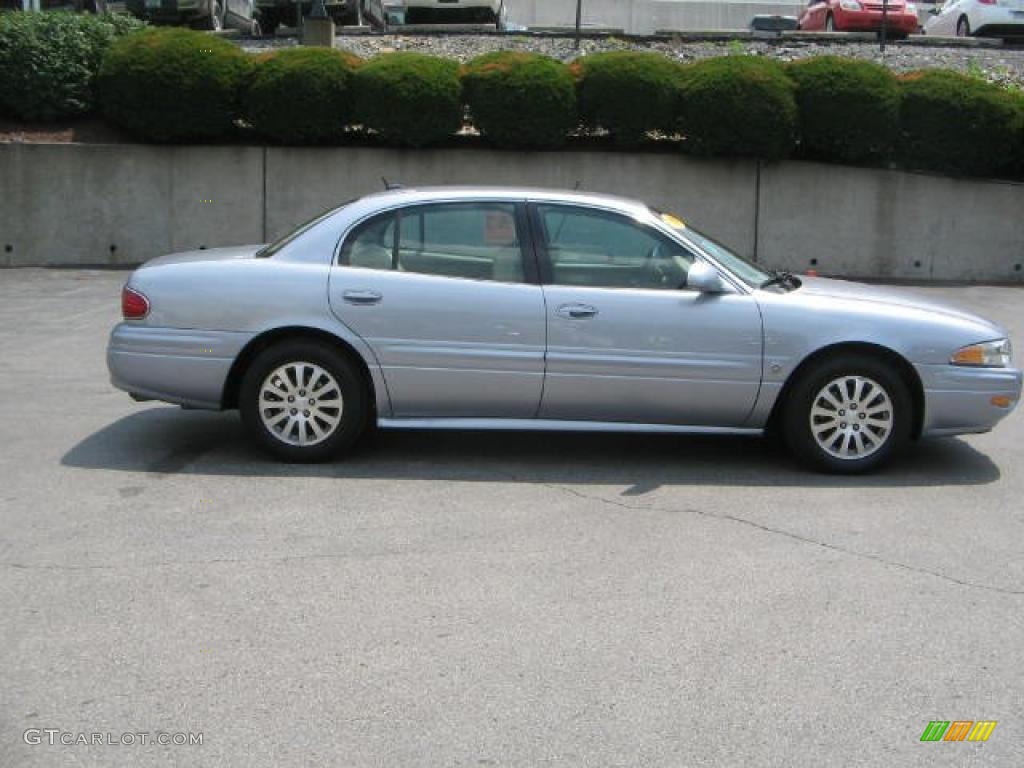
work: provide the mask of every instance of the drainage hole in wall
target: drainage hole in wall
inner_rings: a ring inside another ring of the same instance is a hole
[[[810,265],[815,266],[819,263],[817,258],[811,258],[810,261]]]
[[[914,263],[914,267],[916,268],[920,268],[922,266],[922,262],[918,260],[917,259]]]

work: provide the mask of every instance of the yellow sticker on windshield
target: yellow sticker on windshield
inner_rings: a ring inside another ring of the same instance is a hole
[[[686,229],[686,225],[684,221],[673,215],[666,213],[662,213],[661,218],[664,222],[675,229],[681,230]]]

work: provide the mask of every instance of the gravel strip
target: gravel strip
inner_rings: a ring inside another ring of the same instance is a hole
[[[581,54],[618,50],[643,50],[659,52],[685,62],[734,53],[768,56],[786,61],[827,54],[839,55],[881,62],[898,72],[929,68],[947,68],[982,77],[1005,86],[1024,88],[1024,49],[947,48],[927,46],[890,46],[883,58],[876,43],[857,42],[755,41],[710,42],[670,41],[638,41],[616,38],[586,39],[581,42],[581,51],[576,51],[571,38],[486,35],[361,35],[337,37],[338,47],[367,58],[382,52],[409,50],[449,57],[464,61],[484,53],[502,49],[542,53],[564,61],[571,61]],[[262,52],[270,49],[298,45],[297,38],[241,39],[240,44],[250,52]]]

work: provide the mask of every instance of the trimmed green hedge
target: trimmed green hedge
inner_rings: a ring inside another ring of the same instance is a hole
[[[462,82],[464,99],[469,108],[473,123],[483,135],[499,147],[512,148],[535,148],[556,147],[565,143],[568,133],[577,127],[578,120],[574,80],[569,68],[560,62],[543,55],[519,52],[500,51],[477,57],[462,69]]]
[[[0,13],[0,112],[25,120],[49,121],[90,112],[95,108],[95,80],[105,52],[117,37],[143,27],[142,23],[129,16],[100,16],[62,12],[32,13]]]
[[[592,54],[577,60],[571,65],[578,81],[578,93],[580,113],[587,128],[607,130],[617,143],[627,145],[637,144],[651,132],[672,133],[675,128],[680,82],[681,66],[667,57],[653,53],[625,51]]]
[[[898,159],[906,166],[919,169],[987,176],[993,176],[1012,171],[1018,165],[1024,110],[1020,96],[981,80],[950,71],[931,70],[904,75],[899,82],[902,95],[900,116],[901,136],[898,147]]]
[[[784,158],[794,150],[797,122],[797,110],[794,84],[786,75],[782,66],[775,61],[751,56],[726,56],[702,61],[688,66],[683,73],[679,115],[688,150],[695,154],[713,156],[744,156],[771,159]]]
[[[438,143],[449,138],[462,127],[464,113],[459,76],[459,66],[455,61],[412,52],[399,52],[377,56],[358,69],[355,78],[355,113],[357,122],[381,135],[387,141],[395,144],[418,147]]]
[[[872,62],[831,56],[822,56],[795,62],[787,66],[786,71],[797,85],[796,96],[799,118],[800,154],[814,159],[853,164],[888,159],[899,133],[900,93],[896,78],[888,68]]]
[[[108,121],[142,138],[158,142],[179,142],[223,139],[231,134],[241,113],[241,98],[253,65],[250,56],[229,41],[211,35],[179,28],[147,29],[119,40],[108,51],[98,78],[101,109]]]
[[[554,148],[578,132],[607,132],[618,146],[631,146],[653,137],[682,136],[681,150],[702,156],[777,159],[793,153],[825,161],[878,164],[893,160],[898,167],[983,176],[1024,177],[1024,94],[947,70],[932,70],[896,77],[879,64],[825,56],[786,65],[758,56],[723,56],[685,65],[655,53],[620,51],[584,56],[568,66],[539,54],[501,51],[478,57],[461,68],[455,61],[409,52],[383,54],[365,63],[348,53],[316,48],[289,49],[254,58],[223,38],[182,29],[137,29],[139,23],[126,17],[13,13],[0,16],[0,112],[25,120],[51,119],[89,111],[96,103],[107,120],[142,139],[159,142],[217,141],[231,138],[246,121],[266,141],[295,144],[334,144],[365,131],[392,145],[418,147],[444,143],[461,129],[467,117],[488,142],[503,148]]]
[[[244,98],[245,118],[261,136],[278,143],[308,144],[336,142],[342,140],[346,128],[354,119],[353,79],[362,60],[351,54],[320,47],[301,47],[282,50],[259,58]]]

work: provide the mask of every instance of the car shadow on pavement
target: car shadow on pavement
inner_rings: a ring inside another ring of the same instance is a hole
[[[349,456],[321,465],[283,464],[266,457],[247,439],[236,413],[211,413],[156,407],[127,416],[86,437],[62,457],[63,466],[158,474],[336,478],[628,485],[624,495],[641,495],[664,486],[708,485],[741,486],[880,487],[987,484],[1000,479],[1000,469],[990,458],[959,438],[921,442],[877,474],[849,477],[817,474],[803,469],[783,450],[765,439],[727,436],[517,432],[373,431]]]

